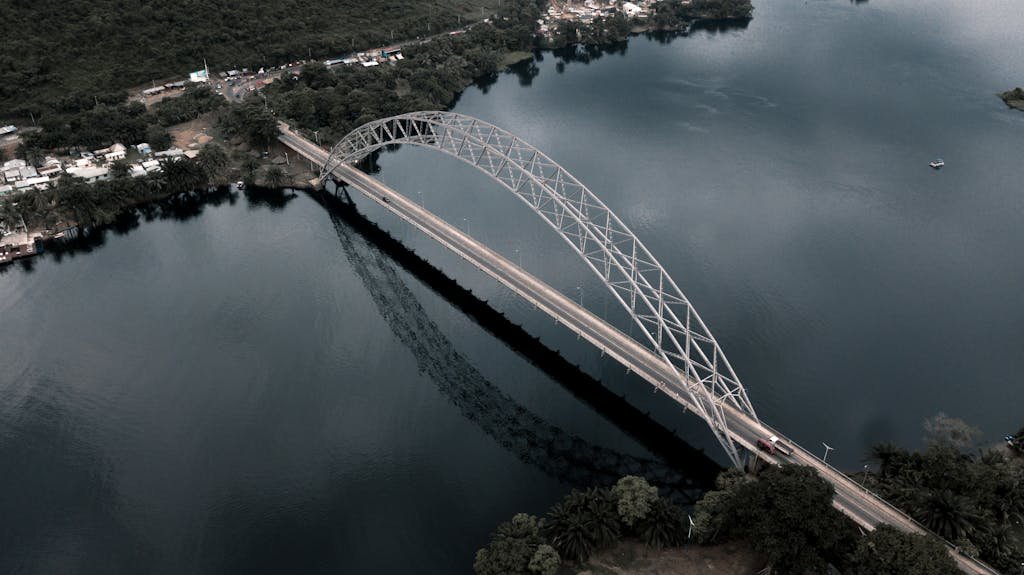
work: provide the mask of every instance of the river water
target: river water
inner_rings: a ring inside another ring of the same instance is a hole
[[[572,486],[634,470],[682,481],[706,461],[673,462],[612,407],[573,387],[585,375],[541,369],[520,344],[464,313],[465,296],[426,282],[339,211],[301,193],[268,198],[240,196],[113,231],[87,251],[43,258],[0,275],[0,518],[0,573],[465,573],[495,525],[518,511],[540,512]],[[635,37],[625,49],[582,62],[546,54],[537,62],[464,94],[454,110],[504,126],[551,155],[607,202],[662,261],[719,339],[762,418],[813,450],[826,440],[839,467],[858,468],[869,445],[882,439],[919,447],[922,419],[942,410],[978,425],[990,441],[1020,427],[1024,270],[1017,251],[1024,242],[1024,114],[1008,110],[994,95],[1023,81],[1024,14],[1016,1],[781,1],[756,3],[755,19],[744,29],[702,31],[670,41]],[[616,306],[556,236],[514,199],[473,169],[428,151],[405,148],[379,158],[379,176],[628,331]],[[358,210],[618,395],[721,463],[724,459],[701,422],[420,234],[357,197]],[[941,172],[926,167],[937,156],[947,161]]]

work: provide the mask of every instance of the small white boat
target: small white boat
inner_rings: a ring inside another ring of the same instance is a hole
[[[943,160],[941,159],[937,159],[930,162],[929,166],[934,169],[939,169],[943,167],[945,165]]]

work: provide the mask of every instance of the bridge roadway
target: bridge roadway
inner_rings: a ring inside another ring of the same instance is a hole
[[[374,178],[347,164],[341,164],[333,171],[333,175],[460,256],[612,357],[689,410],[696,410],[690,399],[674,390],[682,388],[677,372],[649,349],[506,258]],[[774,464],[790,462],[812,467],[835,488],[834,506],[863,528],[869,530],[883,522],[909,532],[928,533],[920,524],[772,428],[725,403],[730,436],[735,442],[762,459]],[[291,130],[282,122],[279,141],[321,167],[327,160],[329,152]],[[774,456],[756,448],[756,440],[775,435],[794,449],[791,457]],[[963,572],[975,574],[998,575],[997,570],[954,552],[952,545],[945,543]]]

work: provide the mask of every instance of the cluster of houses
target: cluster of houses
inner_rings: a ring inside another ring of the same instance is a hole
[[[43,190],[52,185],[64,174],[80,178],[89,183],[110,179],[111,165],[115,162],[127,160],[130,149],[118,142],[109,147],[89,152],[82,152],[78,157],[59,159],[49,155],[38,165],[32,165],[23,159],[15,159],[4,162],[0,178],[0,197],[33,189]],[[152,173],[161,171],[161,161],[177,160],[183,157],[192,158],[199,153],[194,150],[183,151],[177,147],[154,153],[148,143],[142,143],[132,146],[133,163],[128,164],[128,174],[133,177],[140,177]]]
[[[364,67],[371,67],[390,62],[396,62],[404,59],[401,46],[391,46],[373,50],[366,52],[360,52],[344,58],[330,59],[324,61],[325,66],[330,67],[338,65],[360,65]]]
[[[639,0],[631,1],[609,0],[586,0],[580,4],[569,0],[562,2],[552,0],[544,17],[538,21],[540,32],[545,35],[551,35],[559,22],[566,21],[588,24],[597,18],[606,17],[621,13],[629,18],[638,18],[643,19],[649,16],[649,8],[656,0]]]

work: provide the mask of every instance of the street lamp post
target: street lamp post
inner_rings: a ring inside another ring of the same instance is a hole
[[[579,304],[582,308],[583,304],[584,298],[584,289],[582,285],[579,286],[576,286],[576,291],[577,289],[580,293],[580,304]]]
[[[823,462],[827,463],[827,457],[830,451],[835,449],[827,444],[827,443],[822,442],[822,444],[825,448],[825,452],[823,458]]]
[[[861,487],[864,488],[865,486],[866,478],[869,465],[865,464],[863,467],[863,473],[861,483]]]
[[[689,526],[688,531],[687,542],[689,543],[691,539],[693,530],[695,524],[691,516],[688,513],[687,518],[688,516]]]

